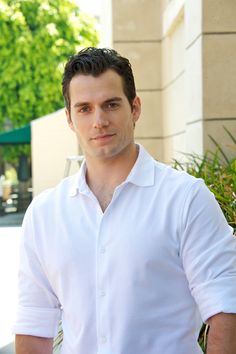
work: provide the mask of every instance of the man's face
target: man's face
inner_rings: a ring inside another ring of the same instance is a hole
[[[120,156],[133,147],[134,141],[134,124],[139,117],[141,108],[140,105],[140,100],[137,96],[134,100],[132,109],[123,90],[122,79],[114,70],[107,70],[106,72],[97,77],[90,75],[76,75],[71,81],[69,89],[71,108],[70,112],[66,111],[68,122],[72,130],[76,133],[86,158],[106,159]]]

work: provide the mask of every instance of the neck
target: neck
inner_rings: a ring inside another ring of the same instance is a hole
[[[109,203],[109,199],[106,203],[106,205],[101,205],[103,204],[102,200],[105,194],[106,199],[112,198],[113,193],[115,188],[119,185],[126,179],[132,168],[136,160],[138,155],[138,151],[137,147],[134,143],[131,147],[118,156],[104,159],[92,159],[88,156],[86,156],[86,160],[87,172],[86,177],[88,185],[99,201],[103,211]]]
[[[124,181],[130,172],[136,160],[138,155],[138,151],[137,147],[134,143],[131,147],[118,156],[112,157],[108,159],[92,159],[88,156],[86,156],[87,174],[86,176],[88,185],[95,184],[107,184],[105,185],[116,184],[114,188],[118,185]]]

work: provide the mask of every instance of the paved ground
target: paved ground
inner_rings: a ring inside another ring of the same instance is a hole
[[[13,341],[12,343],[11,343],[7,345],[2,348],[0,348],[0,354],[15,354],[14,345]]]
[[[8,215],[0,216],[0,290],[1,288],[0,295],[0,354],[15,354],[14,345],[14,337],[11,333],[11,328],[15,317],[17,302],[17,279],[19,256],[19,249],[21,230],[21,225],[24,214],[14,213]],[[59,350],[54,353],[58,354]]]
[[[11,327],[14,320],[16,310],[17,296],[17,278],[18,258],[20,235],[21,230],[20,226],[6,226],[4,227],[0,227],[0,279],[1,283],[0,302],[0,354],[13,354],[14,350],[13,337],[11,333]],[[11,223],[13,224],[13,220]]]
[[[22,213],[13,213],[0,216],[0,280],[1,284],[0,301],[0,354],[15,354],[14,347],[13,336],[11,333],[11,327],[14,320],[17,300],[17,278],[18,256],[20,236],[22,219],[24,214]]]

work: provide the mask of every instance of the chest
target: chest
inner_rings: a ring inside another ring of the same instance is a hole
[[[171,213],[168,205],[164,206],[162,202],[151,194],[145,197],[136,195],[136,203],[132,201],[128,191],[113,198],[103,214],[98,203],[94,200],[80,200],[80,205],[74,200],[74,205],[54,213],[50,224],[45,227],[48,236],[41,247],[42,251],[42,263],[46,264],[51,280],[60,282],[65,274],[70,274],[70,279],[75,278],[78,282],[90,279],[91,285],[100,269],[106,273],[109,269],[109,273],[114,272],[114,277],[119,279],[119,274],[124,273],[132,281],[141,281],[141,279],[156,277],[159,271],[161,278],[163,274],[163,270],[170,271],[181,266],[178,253],[178,244],[177,229],[178,221],[177,215]],[[57,221],[60,214],[60,223]],[[78,212],[74,213],[77,207]]]
[[[100,192],[96,194],[96,196],[102,210],[103,211],[105,211],[110,203],[111,203],[112,198],[113,194],[113,191],[105,190],[106,189],[99,191]]]
[[[109,186],[103,185],[101,186],[94,186],[93,189],[93,193],[95,198],[96,196],[97,201],[101,208],[103,212],[107,209],[108,205],[111,203],[114,192],[114,188],[109,188]]]

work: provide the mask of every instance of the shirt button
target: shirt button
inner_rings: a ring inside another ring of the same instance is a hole
[[[106,336],[101,336],[101,343],[106,343],[107,339]]]
[[[106,250],[103,246],[100,251],[103,255],[106,251]]]
[[[100,294],[101,297],[104,297],[106,295],[105,291],[101,291]]]

